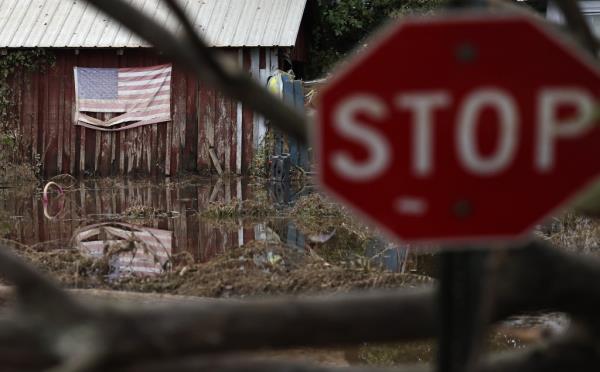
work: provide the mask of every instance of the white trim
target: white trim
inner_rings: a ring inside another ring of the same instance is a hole
[[[260,48],[253,48],[250,50],[251,62],[251,72],[252,76],[255,80],[260,82]],[[254,111],[253,116],[253,148],[256,150],[260,144],[258,140],[259,138],[259,128],[260,114]]]
[[[237,110],[236,115],[236,173],[241,176],[242,170],[242,162],[243,140],[243,107],[242,103],[238,101],[236,109]],[[243,68],[243,49],[240,48],[238,51],[238,62],[240,69]]]

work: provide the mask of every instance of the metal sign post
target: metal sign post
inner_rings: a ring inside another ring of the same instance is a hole
[[[485,335],[485,330],[489,317],[487,304],[491,295],[487,280],[490,273],[486,272],[486,262],[490,255],[487,251],[480,250],[476,251],[471,250],[456,252],[443,252],[440,257],[440,282],[438,292],[438,318],[440,322],[438,344],[438,372],[469,372],[476,369]]]

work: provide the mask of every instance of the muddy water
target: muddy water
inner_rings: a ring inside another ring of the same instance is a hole
[[[84,227],[104,222],[125,222],[135,226],[146,227],[171,234],[169,253],[173,255],[187,251],[198,262],[206,262],[224,252],[253,240],[263,240],[280,242],[295,250],[303,250],[310,245],[319,244],[326,239],[329,251],[351,250],[372,257],[372,263],[394,272],[419,272],[418,265],[427,269],[427,260],[410,254],[409,250],[378,238],[365,243],[348,238],[340,228],[328,234],[316,235],[305,232],[292,220],[285,217],[269,216],[264,218],[216,220],[202,217],[202,213],[211,202],[252,199],[272,204],[280,209],[291,206],[297,198],[315,191],[312,185],[284,185],[276,183],[250,183],[244,179],[193,178],[177,182],[145,180],[107,179],[59,182],[64,188],[64,195],[60,195],[55,188],[50,188],[47,202],[43,201],[41,185],[33,185],[26,187],[6,187],[0,189],[0,237],[28,245],[42,246],[48,249],[72,247],[74,234]]]
[[[263,222],[255,220],[250,224],[237,220],[219,223],[201,217],[200,213],[211,202],[225,202],[235,198],[239,199],[254,198],[256,193],[268,194],[268,187],[261,185],[251,185],[240,179],[223,180],[213,179],[199,179],[181,182],[158,181],[105,180],[84,181],[66,188],[62,197],[53,189],[47,204],[43,202],[41,187],[11,187],[0,189],[0,219],[3,224],[3,237],[28,245],[45,244],[49,247],[68,246],[75,231],[80,228],[100,222],[118,221],[172,232],[172,253],[187,251],[199,262],[207,261],[221,252],[258,238],[265,238],[269,231]]]
[[[340,249],[360,249],[376,263],[391,271],[432,275],[435,270],[435,259],[427,255],[417,255],[408,248],[392,244],[382,239],[373,239],[364,246],[352,247],[353,239],[341,239],[342,234],[339,229],[332,237],[314,236],[298,227],[297,223],[287,218],[274,216],[250,220],[232,219],[224,222],[202,217],[201,213],[212,202],[227,202],[233,199],[254,199],[282,207],[291,205],[297,197],[313,192],[311,185],[286,187],[279,184],[252,184],[242,179],[205,179],[195,178],[179,182],[114,179],[91,180],[65,183],[64,196],[54,190],[45,203],[40,185],[0,188],[0,237],[28,245],[38,245],[45,249],[72,247],[74,234],[84,227],[103,222],[125,222],[134,226],[144,226],[168,234],[171,254],[187,252],[198,262],[206,262],[224,252],[254,240],[266,240],[280,242],[295,250],[304,250],[320,239],[328,239],[332,249],[338,244]],[[504,324],[501,329],[490,337],[490,349],[497,350],[521,348],[532,342],[538,342],[547,328],[561,328],[564,324],[561,317],[543,316],[513,319]],[[365,346],[355,356],[359,362],[387,365],[401,363],[431,361],[435,354],[433,344],[428,342],[407,344],[400,346]]]

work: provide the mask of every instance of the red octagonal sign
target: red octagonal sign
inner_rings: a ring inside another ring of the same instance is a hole
[[[320,179],[324,188],[404,241],[518,237],[600,175],[600,128],[596,104],[600,96],[600,74],[586,59],[535,21],[523,16],[471,16],[408,20],[397,26],[334,79],[321,95],[316,134],[316,148]]]

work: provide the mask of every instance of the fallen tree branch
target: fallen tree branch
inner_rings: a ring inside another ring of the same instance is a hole
[[[159,372],[170,371],[187,372],[208,371],[231,372],[342,372],[424,372],[428,370],[422,367],[388,368],[381,368],[370,366],[342,367],[330,367],[304,363],[296,363],[290,362],[261,360],[255,357],[226,356],[224,357],[200,358],[193,358],[155,363],[145,363],[129,367],[117,369],[118,372]]]
[[[203,304],[227,301],[221,299],[174,295],[157,293],[145,293],[110,290],[88,289],[69,289],[65,291],[76,300],[82,303],[115,307],[123,307],[146,306],[158,307],[168,305]],[[0,285],[0,304],[9,303],[16,300],[15,288],[11,286],[6,286]]]
[[[600,363],[600,351],[596,337],[581,325],[574,325],[566,334],[551,342],[519,352],[513,352],[498,356],[489,358],[477,368],[475,372],[535,372],[596,371]],[[233,355],[224,356],[181,358],[174,360],[152,361],[118,368],[118,372],[158,372],[174,370],[181,372],[208,370],[235,372],[241,371],[258,372],[266,371],[275,372],[337,372],[341,371],[356,372],[423,372],[432,370],[426,365],[410,365],[393,368],[381,368],[370,366],[364,366],[345,368],[326,367],[300,363],[290,363],[261,359],[260,357]]]

